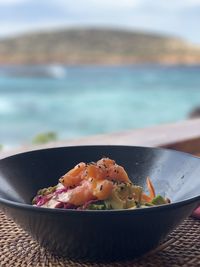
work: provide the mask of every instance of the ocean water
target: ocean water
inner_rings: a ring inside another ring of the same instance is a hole
[[[98,67],[96,66],[86,67],[55,66],[48,66],[0,67],[0,144],[7,146],[14,146],[31,143],[36,134],[51,131],[55,131],[60,139],[75,138],[89,135],[114,132],[130,129],[134,129],[159,124],[175,122],[187,118],[190,111],[195,107],[200,105],[200,67],[196,66],[185,67],[181,66],[138,66],[116,67]]]

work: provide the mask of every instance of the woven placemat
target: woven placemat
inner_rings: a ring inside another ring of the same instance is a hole
[[[186,219],[176,230],[171,233],[165,241],[157,248],[141,258],[135,260],[111,263],[106,264],[104,263],[100,264],[75,262],[54,256],[44,249],[39,246],[30,236],[21,229],[11,220],[7,218],[4,214],[0,213],[0,267],[21,267],[25,266],[44,267],[65,267],[63,266],[72,267],[97,267],[95,266],[104,267],[120,267],[124,266],[131,267],[143,267],[141,266],[149,267],[154,266],[158,267],[160,266],[164,267],[187,266],[200,266],[200,221],[192,218]]]

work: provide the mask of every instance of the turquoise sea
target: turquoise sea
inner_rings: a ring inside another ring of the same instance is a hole
[[[13,146],[30,143],[34,136],[40,133],[51,131],[55,131],[60,139],[75,138],[88,135],[113,132],[150,126],[158,124],[175,122],[187,118],[190,111],[195,107],[200,105],[200,67],[196,66],[185,67],[183,66],[162,66],[146,65],[115,67],[102,67],[92,66],[88,67],[80,66],[75,67],[71,66],[50,65],[48,66],[14,66],[0,67],[0,144],[4,144],[7,146]]]

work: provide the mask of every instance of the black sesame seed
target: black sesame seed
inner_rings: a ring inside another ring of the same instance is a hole
[[[103,187],[103,185],[100,186],[100,191],[102,191]]]

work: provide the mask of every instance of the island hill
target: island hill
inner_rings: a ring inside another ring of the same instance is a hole
[[[72,64],[90,64],[115,65],[124,64],[147,63],[180,64],[200,64],[200,47],[192,45],[180,39],[154,34],[123,30],[105,29],[73,28],[67,29],[25,34],[17,37],[8,38],[0,41],[0,64],[47,64],[51,63]]]

